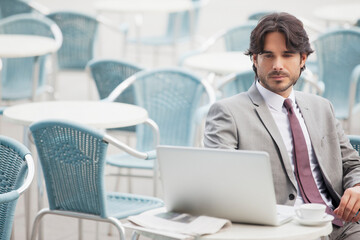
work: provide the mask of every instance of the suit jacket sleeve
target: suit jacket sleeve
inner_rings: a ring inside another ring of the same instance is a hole
[[[208,114],[206,121],[206,126],[204,140],[204,146],[210,148],[238,149],[238,143],[236,121],[232,118],[234,118],[230,111],[220,102],[215,102],[211,107]]]
[[[359,153],[355,150],[353,148],[344,132],[340,122],[336,119],[336,126],[340,147],[342,160],[343,172],[343,189],[346,189],[352,187],[356,184],[360,183],[360,160]],[[331,107],[332,111],[333,111],[332,105]]]

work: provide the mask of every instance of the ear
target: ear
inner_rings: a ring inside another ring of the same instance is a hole
[[[252,61],[256,68],[258,67],[257,58],[257,54],[253,54],[252,57]]]
[[[304,53],[302,53],[301,56],[300,66],[301,68],[304,67],[305,63],[307,59],[307,55]]]

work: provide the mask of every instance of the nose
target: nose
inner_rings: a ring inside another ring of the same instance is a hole
[[[275,58],[273,64],[273,70],[275,71],[279,71],[283,70],[283,62],[281,58]]]

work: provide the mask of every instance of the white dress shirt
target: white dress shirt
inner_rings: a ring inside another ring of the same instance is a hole
[[[294,170],[293,141],[288,114],[286,109],[283,105],[285,98],[265,88],[257,81],[256,85],[260,93],[264,99],[270,111],[279,130],[287,150],[291,162],[293,172]],[[324,201],[329,207],[333,208],[330,197],[326,189],[325,183],[322,177],[318,162],[314,153],[308,131],[301,113],[299,107],[297,106],[294,91],[292,90],[290,95],[288,98],[292,100],[292,104],[295,114],[298,119],[304,135],[307,146],[310,162],[311,170],[317,186]],[[295,202],[295,207],[303,203],[304,203],[298,187],[297,188],[297,198]]]

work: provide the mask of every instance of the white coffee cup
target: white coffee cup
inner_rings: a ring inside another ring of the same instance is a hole
[[[308,220],[321,220],[325,215],[326,205],[322,204],[314,203],[309,203],[299,206],[295,211],[297,216],[300,218]]]

